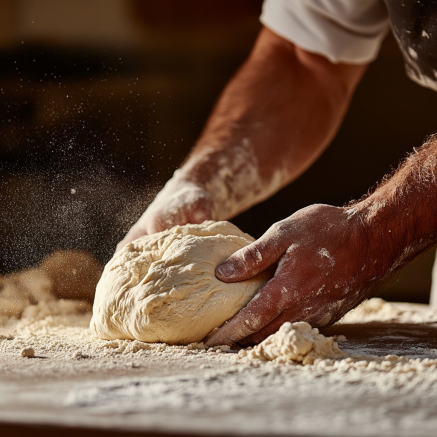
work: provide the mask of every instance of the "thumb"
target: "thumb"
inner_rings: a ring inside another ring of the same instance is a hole
[[[227,260],[216,268],[216,277],[223,282],[236,282],[249,279],[259,274],[275,263],[285,252],[291,243],[290,233],[278,223],[270,228],[261,238],[231,255]]]

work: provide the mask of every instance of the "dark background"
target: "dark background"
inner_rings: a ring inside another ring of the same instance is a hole
[[[50,33],[25,31],[25,25],[32,29],[33,9],[26,9],[28,2],[0,0],[0,13],[8,8],[10,19],[0,50],[0,274],[35,265],[52,250],[70,248],[90,250],[103,263],[108,261],[117,243],[184,158],[194,143],[220,91],[248,54],[259,29],[260,0],[211,1],[187,0],[90,1],[94,8],[96,29],[103,28],[99,20],[105,21],[105,8],[116,7],[125,12],[124,23],[136,31],[135,37],[113,39],[108,23],[108,38],[92,39],[92,29],[80,34],[83,38],[63,35],[63,27],[85,26],[80,18],[88,13],[84,2],[77,2],[77,16],[50,17],[60,25]],[[310,204],[323,203],[340,206],[361,196],[437,128],[433,109],[437,101],[436,93],[416,85],[405,77],[402,58],[393,37],[389,36],[384,43],[378,60],[372,64],[358,88],[342,127],[329,149],[303,176],[268,200],[235,218],[232,222],[257,238],[273,223]],[[428,253],[405,270],[397,281],[392,281],[384,295],[387,299],[428,302],[433,253]],[[50,0],[35,0],[40,16],[56,13]]]

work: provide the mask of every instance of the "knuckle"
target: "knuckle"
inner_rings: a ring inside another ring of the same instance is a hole
[[[263,259],[261,252],[258,247],[256,243],[253,243],[248,246],[246,246],[243,250],[243,256],[245,261],[248,262],[255,264],[255,265],[261,263]]]
[[[274,249],[278,251],[283,251],[288,245],[292,237],[292,230],[290,224],[287,220],[282,220],[282,221],[274,223],[269,229],[266,234],[266,242]]]
[[[284,226],[282,223],[283,222],[277,222],[273,224],[269,229],[270,232],[275,235],[280,233],[283,230]]]
[[[292,243],[287,249],[285,253],[285,254],[287,257],[294,256],[296,251],[299,247],[299,244],[295,243]]]
[[[282,234],[290,230],[290,225],[291,227],[290,220],[289,218],[277,222],[273,224],[271,228],[272,228],[276,231]]]
[[[260,330],[263,327],[262,318],[259,316],[251,315],[245,319],[243,323],[246,330],[247,331],[244,336],[245,337]]]

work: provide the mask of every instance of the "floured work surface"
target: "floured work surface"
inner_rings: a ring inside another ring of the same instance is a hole
[[[14,326],[3,327],[0,349],[0,422],[7,422],[149,431],[208,434],[389,436],[432,435],[437,428],[437,338],[436,312],[422,306],[394,306],[375,299],[364,313],[351,313],[342,323],[323,330],[324,335],[338,335],[338,343],[345,356],[341,359],[318,359],[311,365],[303,366],[292,362],[244,360],[245,353],[235,354],[222,347],[207,351],[200,344],[178,347],[122,340],[104,341],[96,339],[87,328],[91,314],[83,312],[83,304],[67,300],[33,305]],[[33,347],[36,358],[23,358],[20,352],[26,347]]]

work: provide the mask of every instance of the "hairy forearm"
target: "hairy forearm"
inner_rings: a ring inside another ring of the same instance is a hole
[[[351,217],[357,217],[365,225],[362,238],[366,238],[371,242],[366,263],[368,268],[373,265],[375,270],[374,281],[383,279],[407,264],[424,251],[437,244],[437,138],[434,134],[421,148],[417,149],[405,159],[394,174],[385,178],[375,191],[356,204],[350,206],[347,210]]]
[[[201,185],[210,193],[214,203],[216,219],[227,219],[263,200],[296,178],[314,162],[328,145],[337,131],[357,83],[365,70],[365,66],[334,65],[323,57],[305,52],[264,28],[249,58],[224,91],[194,149],[178,173],[177,178]]]

